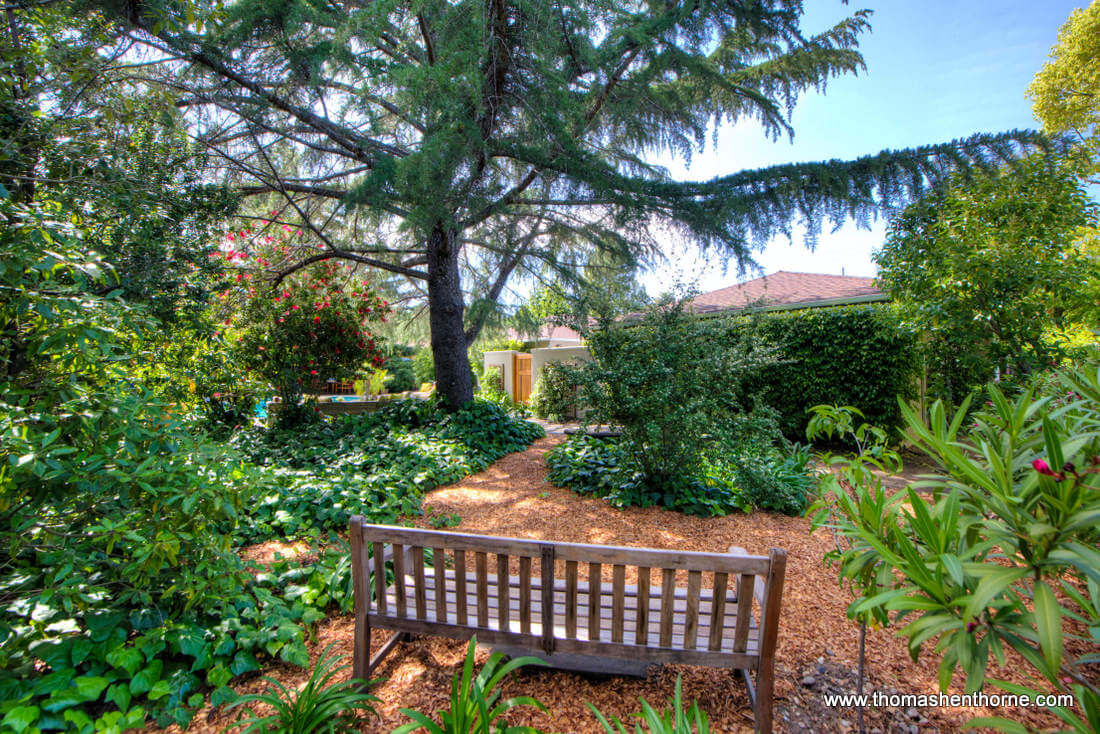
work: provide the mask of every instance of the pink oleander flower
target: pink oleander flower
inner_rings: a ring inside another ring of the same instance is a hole
[[[1032,463],[1034,470],[1043,475],[1048,476],[1060,481],[1064,479],[1064,474],[1054,471],[1044,459],[1035,459]]]

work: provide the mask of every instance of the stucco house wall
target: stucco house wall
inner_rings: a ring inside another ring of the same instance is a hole
[[[531,350],[532,358],[532,385],[536,384],[540,372],[544,365],[553,362],[573,362],[579,364],[590,362],[592,358],[587,347],[583,346],[561,346],[535,349]]]
[[[515,399],[515,391],[513,370],[515,350],[500,350],[498,351],[490,351],[484,353],[484,363],[485,371],[488,372],[490,368],[494,369],[503,368],[503,388],[510,398]]]

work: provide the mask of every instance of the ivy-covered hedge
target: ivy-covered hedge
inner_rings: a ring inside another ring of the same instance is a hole
[[[888,428],[900,426],[901,418],[896,397],[912,398],[915,393],[918,375],[917,337],[902,326],[892,307],[884,304],[864,305],[769,313],[752,319],[745,317],[730,320],[730,330],[756,329],[758,338],[777,346],[779,363],[765,367],[758,377],[748,381],[749,394],[778,411],[782,430],[791,440],[804,440],[809,408],[818,404],[852,405],[860,409],[869,423]]]

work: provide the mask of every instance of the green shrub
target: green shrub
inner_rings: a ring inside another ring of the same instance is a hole
[[[1097,550],[1100,509],[1100,370],[1095,363],[1056,375],[1045,395],[1032,387],[1010,400],[995,385],[988,388],[990,403],[969,418],[966,402],[952,414],[938,401],[931,407],[927,425],[902,405],[908,428],[921,451],[934,460],[939,472],[922,483],[931,493],[903,492],[888,494],[873,470],[884,462],[871,451],[829,462],[841,471],[822,475],[825,490],[814,519],[815,526],[829,528],[838,536],[837,550],[828,556],[858,597],[847,610],[851,618],[883,624],[905,621],[898,633],[906,638],[914,661],[929,642],[940,656],[939,685],[945,691],[959,669],[969,693],[983,688],[991,659],[1003,666],[1005,648],[1012,648],[1047,685],[1044,692],[997,680],[987,681],[1009,692],[1034,696],[1053,691],[1075,695],[1079,710],[1054,706],[1052,710],[1076,733],[1100,731],[1100,688],[1090,670],[1100,638],[1100,554]],[[973,725],[1023,731],[1018,722],[999,719],[973,721]],[[880,445],[871,433],[860,444]]]
[[[561,363],[551,362],[542,366],[530,397],[529,404],[532,411],[539,418],[559,422],[575,416],[578,403],[576,368]]]
[[[433,355],[430,347],[423,347],[417,352],[413,358],[413,366],[415,378],[418,385],[429,382],[434,382],[435,378],[435,372]]]
[[[704,455],[714,446],[722,426],[747,402],[744,385],[770,361],[770,350],[758,347],[750,333],[730,336],[722,323],[699,318],[687,311],[683,301],[657,305],[638,320],[626,323],[604,320],[595,331],[582,324],[593,361],[576,371],[584,405],[592,407],[585,420],[622,427],[623,444],[633,455],[633,463],[640,469],[650,494],[695,493],[691,487],[699,477]]]
[[[407,357],[392,357],[386,361],[385,368],[388,374],[384,384],[387,393],[397,393],[413,391],[419,387],[414,368],[412,359]]]
[[[753,318],[730,319],[727,325],[731,339],[735,341],[749,334],[776,349],[776,361],[749,376],[746,382],[746,394],[779,411],[783,433],[792,440],[804,439],[809,409],[816,404],[831,403],[856,406],[874,424],[891,431],[902,423],[897,397],[910,398],[915,394],[919,365],[916,336],[902,326],[901,321],[891,306],[874,304],[771,313]]]

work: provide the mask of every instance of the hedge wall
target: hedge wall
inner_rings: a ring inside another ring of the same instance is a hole
[[[731,329],[755,329],[759,339],[776,346],[781,363],[766,368],[750,387],[754,397],[780,412],[782,429],[790,439],[804,441],[809,407],[824,403],[856,406],[874,424],[888,428],[900,425],[901,418],[896,396],[910,398],[915,395],[918,374],[917,339],[913,333],[903,328],[892,307],[885,303],[776,312],[731,320]]]

